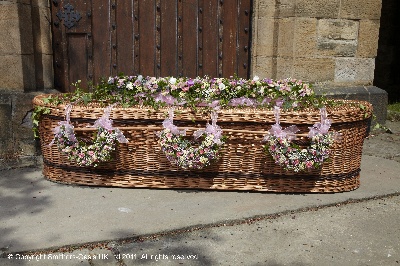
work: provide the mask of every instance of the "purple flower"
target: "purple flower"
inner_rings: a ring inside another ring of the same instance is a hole
[[[189,87],[190,87],[194,85],[194,83],[193,79],[188,79],[190,80],[186,80],[188,81],[186,82]]]
[[[281,107],[283,104],[284,100],[282,98],[278,98],[275,103],[275,104],[277,107]]]

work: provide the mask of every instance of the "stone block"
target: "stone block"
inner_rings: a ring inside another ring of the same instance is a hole
[[[318,37],[320,38],[332,40],[356,40],[358,35],[358,30],[359,26],[357,21],[352,20],[336,19],[319,19],[318,22]]]
[[[279,0],[281,1],[277,1],[276,8],[276,16],[280,18],[290,17],[294,17],[295,15],[296,5],[296,1],[294,0]]]
[[[52,39],[51,28],[47,18],[52,17],[48,8],[33,7],[32,9],[33,31],[35,43],[35,52],[47,54],[52,54]]]
[[[277,31],[278,33],[277,53],[276,56],[279,57],[291,57],[293,56],[294,44],[295,18],[284,18],[278,20],[278,25],[277,23],[278,29]]]
[[[18,24],[16,23],[9,25],[10,21],[0,20],[0,28],[2,29],[0,32],[0,55],[3,54],[21,54],[21,44],[20,35],[19,31]]]
[[[263,56],[259,56],[254,60],[256,61],[254,65],[253,63],[252,74],[252,76],[258,76],[263,78],[265,77],[269,78],[273,78],[273,73],[274,61],[272,57]]]
[[[293,77],[293,61],[294,61],[292,57],[278,57],[276,61],[276,73],[274,77],[274,78],[278,79],[282,79],[290,77]]]
[[[22,59],[20,55],[0,55],[0,83],[2,88],[18,90],[23,91],[24,87],[23,79],[22,64]]]
[[[274,0],[256,0],[255,6],[256,8],[255,12],[257,12],[258,13],[257,18],[262,18],[275,17],[276,13],[276,1]],[[257,2],[258,4],[258,9],[257,6]]]
[[[33,53],[33,38],[32,31],[31,10],[30,5],[26,5],[13,3],[9,3],[7,4],[0,4],[0,54],[26,54]]]
[[[320,56],[331,57],[351,57],[356,55],[357,49],[357,41],[348,41],[336,40],[318,39],[317,46],[318,55]]]
[[[295,10],[296,6],[295,4],[295,0],[282,0],[278,1],[274,0],[258,0],[255,5],[257,8],[257,2],[258,4],[258,9],[256,9],[257,15],[258,18],[262,18],[271,17],[280,18],[291,17],[295,16]]]
[[[381,0],[341,0],[340,13],[340,18],[355,19],[369,19],[376,20],[380,19],[381,14],[382,2]]]
[[[34,165],[33,162],[38,162],[35,158],[40,154],[39,143],[33,137],[32,128],[22,123],[24,118],[28,115],[27,112],[33,108],[32,101],[33,97],[40,93],[28,93],[5,90],[0,90],[0,122],[2,126],[0,129],[0,169],[3,169],[5,165],[16,167],[24,165],[25,166],[30,166]]]
[[[0,2],[0,21],[5,20],[14,20],[18,21],[18,4],[14,2]]]
[[[293,46],[294,56],[308,57],[314,57],[316,53],[317,33],[317,19],[313,18],[296,18],[295,21]]]
[[[357,85],[368,85],[372,84],[374,78],[375,60],[372,58],[336,58],[335,75],[335,82],[342,83],[349,83]]]
[[[314,1],[306,0],[296,0],[296,8],[295,13],[297,17],[303,17],[334,18],[338,18],[339,14],[340,0],[312,0]]]
[[[35,74],[34,55],[0,55],[0,83],[2,88],[15,90],[20,91],[24,91],[24,89],[32,90],[36,88],[35,81]]]
[[[42,54],[42,58],[43,74],[43,83],[44,89],[50,89],[54,88],[54,80],[53,61],[53,57],[52,55]]]
[[[293,67],[293,73],[292,78],[301,79],[307,82],[320,82],[331,81],[334,79],[335,67],[335,63],[334,59],[330,58],[304,58],[298,57],[294,58]]]
[[[254,52],[256,56],[273,56],[274,52],[274,45],[275,39],[277,34],[274,33],[275,29],[275,19],[269,18],[263,18],[257,20],[257,37],[255,45],[255,50]]]
[[[21,47],[20,32],[18,16],[18,6],[15,4],[0,4],[0,54],[21,54]]]
[[[377,56],[379,36],[380,20],[361,20],[360,23],[359,33],[358,40],[357,57],[362,57],[373,58]]]
[[[338,19],[319,19],[318,22],[318,33],[317,48],[318,56],[331,57],[348,57],[355,56],[357,49],[357,39],[359,26],[357,21]]]
[[[18,10],[19,8],[19,30],[21,38],[21,54],[33,54],[34,50],[33,36],[32,27],[32,22],[33,24],[31,13],[32,13],[31,6],[29,5],[19,5]]]

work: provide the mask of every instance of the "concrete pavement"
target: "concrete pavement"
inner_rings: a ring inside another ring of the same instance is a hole
[[[44,179],[39,169],[17,169],[0,172],[0,253],[4,258],[0,260],[0,265],[120,265],[152,264],[159,265],[270,265],[400,265],[399,228],[398,222],[400,211],[400,122],[387,122],[393,133],[374,132],[365,142],[361,170],[361,187],[355,191],[335,194],[285,194],[183,190],[100,188],[56,184]]]

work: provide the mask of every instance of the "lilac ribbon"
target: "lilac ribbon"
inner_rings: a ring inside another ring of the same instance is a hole
[[[172,134],[176,135],[180,135],[185,136],[186,134],[186,130],[179,130],[179,128],[173,124],[174,109],[172,108],[168,110],[169,114],[169,118],[165,119],[163,122],[163,127],[170,130]]]
[[[312,126],[314,127],[309,127],[310,131],[309,132],[308,137],[311,138],[318,134],[324,134],[328,133],[329,129],[331,125],[331,121],[328,119],[327,118],[327,112],[325,107],[321,108],[320,109],[321,123],[316,123]]]
[[[123,134],[122,131],[117,128],[114,128],[112,125],[112,120],[109,118],[110,116],[111,111],[114,105],[110,105],[104,109],[104,114],[100,118],[96,120],[93,126],[89,126],[92,127],[103,128],[109,131],[115,131],[118,142],[123,143],[128,143],[128,141]]]
[[[214,100],[214,101],[210,103],[202,102],[198,104],[197,105],[197,106],[202,107],[209,107],[214,109],[215,110],[219,110],[221,108],[220,104],[220,100]]]
[[[269,133],[275,136],[275,137],[285,139],[292,140],[296,139],[296,135],[295,134],[300,130],[294,125],[290,126],[284,129],[280,126],[280,107],[276,106],[274,108],[274,113],[276,124],[272,125],[270,131],[269,129]]]
[[[233,106],[257,106],[257,101],[254,99],[249,98],[245,97],[241,97],[239,98],[235,98],[231,99],[228,105]]]
[[[186,101],[182,101],[180,103],[177,99],[170,95],[164,95],[161,93],[157,93],[159,94],[153,95],[153,96],[156,102],[163,102],[170,106],[175,105],[183,105],[187,102]]]
[[[115,128],[112,127],[112,120],[108,117],[110,117],[110,113],[113,106],[109,106],[104,109],[104,114],[98,119],[97,119],[92,127],[100,127],[105,129],[109,131],[111,131]]]
[[[65,108],[66,119],[67,120],[58,122],[58,126],[53,129],[53,132],[55,136],[51,142],[50,142],[49,146],[51,146],[54,144],[55,140],[56,137],[61,135],[61,128],[64,127],[64,130],[69,141],[75,143],[77,142],[77,140],[74,133],[74,128],[72,124],[70,122],[70,113],[72,109],[72,105],[70,104],[68,104]]]
[[[204,129],[200,129],[194,132],[194,138],[197,139],[204,134],[210,134],[214,135],[214,141],[217,145],[221,145],[222,143],[221,139],[222,135],[222,129],[216,124],[218,116],[216,112],[212,112],[211,115],[212,122],[211,124],[207,123],[205,131]]]
[[[154,98],[156,102],[163,102],[169,105],[174,105],[178,102],[177,101],[173,96],[169,95],[163,95],[162,93],[158,93]]]

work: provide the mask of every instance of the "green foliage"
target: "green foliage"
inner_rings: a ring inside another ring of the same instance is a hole
[[[43,114],[49,114],[50,112],[50,108],[43,106],[35,106],[34,110],[32,113],[33,132],[35,138],[39,138],[39,123],[40,119]],[[47,99],[46,100],[47,102]]]

